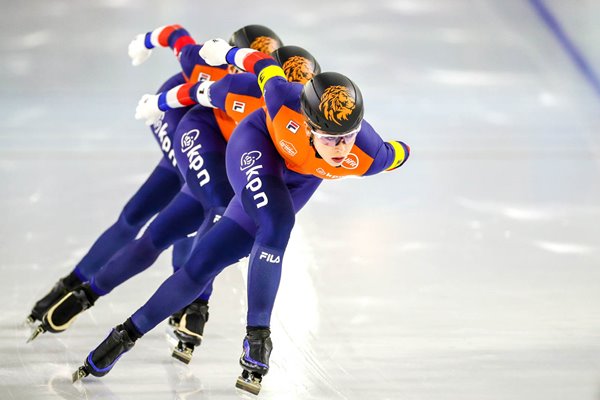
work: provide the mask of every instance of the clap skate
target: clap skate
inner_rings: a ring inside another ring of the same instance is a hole
[[[26,323],[31,325],[36,321],[42,321],[43,316],[47,313],[51,306],[71,290],[81,283],[79,280],[69,275],[58,280],[57,282],[47,294],[35,303],[29,315],[26,319]]]
[[[93,305],[98,296],[92,292],[88,284],[84,284],[69,292],[61,298],[53,305],[50,308],[47,313],[43,316],[41,324],[36,327],[27,342],[32,341],[44,332],[59,333],[64,331],[69,328],[78,315]]]
[[[205,301],[197,300],[186,307],[180,319],[178,326],[173,333],[180,340],[171,355],[176,359],[186,364],[189,364],[195,347],[200,345],[202,341],[204,327],[209,318],[208,307]]]
[[[269,369],[269,357],[272,350],[272,343],[270,337],[270,330],[266,328],[264,329],[249,329],[243,343],[243,352],[239,360],[240,364],[243,368],[242,374],[238,378],[236,382],[236,387],[256,395],[261,391],[261,383],[263,376],[267,374]]]
[[[107,337],[97,348],[90,352],[83,365],[76,370],[72,375],[72,381],[75,382],[86,377],[91,374],[96,377],[101,377],[108,374],[120,357],[134,346],[134,342],[122,325],[118,325],[117,327],[113,328]]]

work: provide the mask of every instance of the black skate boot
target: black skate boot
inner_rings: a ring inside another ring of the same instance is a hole
[[[249,328],[247,330],[247,334],[243,342],[243,352],[240,358],[240,364],[243,368],[242,374],[237,380],[236,387],[256,395],[260,392],[262,377],[268,373],[269,367],[269,357],[272,350],[272,343],[270,337],[270,328]]]
[[[179,339],[179,342],[173,351],[172,356],[183,363],[188,364],[191,360],[193,352],[195,347],[200,345],[203,338],[203,333],[204,327],[209,318],[208,305],[206,301],[202,300],[196,300],[185,308],[177,328],[174,332],[175,336]]]
[[[184,309],[178,311],[174,313],[169,317],[168,321],[168,325],[174,329],[178,329],[180,321],[182,316],[185,311],[185,307]]]
[[[134,346],[136,338],[132,338],[123,325],[119,325],[113,328],[109,334],[99,346],[90,353],[84,362],[84,365],[78,368],[72,375],[72,381],[74,382],[91,374],[96,377],[101,377],[108,374],[120,357]]]
[[[79,314],[91,307],[95,302],[99,296],[95,294],[87,283],[86,283],[69,292],[52,305],[46,314],[43,316],[41,324],[36,328],[27,342],[31,341],[41,334],[47,331],[53,333],[58,333],[66,331]]]
[[[81,280],[73,273],[72,273],[58,280],[49,293],[36,302],[26,320],[27,324],[32,324],[36,321],[41,321],[43,317],[53,304],[71,290],[82,284]]]

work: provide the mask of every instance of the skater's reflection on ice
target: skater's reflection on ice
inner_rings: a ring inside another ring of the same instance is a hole
[[[49,391],[64,399],[70,400],[79,399],[93,399],[114,400],[118,400],[122,399],[113,392],[104,384],[99,380],[83,385],[81,382],[73,385],[70,370],[64,372],[60,372],[54,375],[49,379],[48,384]]]

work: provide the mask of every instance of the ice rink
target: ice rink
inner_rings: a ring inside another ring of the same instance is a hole
[[[546,400],[600,400],[600,32],[600,4],[595,0],[354,0],[254,2],[231,0],[219,5],[196,1],[84,0],[2,1],[0,48],[0,177],[2,214],[0,256],[0,399],[252,399],[234,387],[245,324],[247,267],[243,262],[224,271],[217,279],[204,341],[188,367],[172,359],[164,323],[141,339],[105,378],[71,384],[70,375],[111,328],[139,308],[170,273],[170,249],[151,268],[101,299],[64,334],[43,336],[26,345],[29,330],[21,325],[35,301],[76,264],[101,232],[110,225],[162,155],[146,126],[132,117],[140,95],[153,92],[179,68],[169,49],[156,49],[145,65],[131,67],[126,45],[136,35],[173,22],[183,25],[200,42],[213,37],[227,37],[243,25],[259,23],[273,28],[286,43],[307,47],[325,69],[345,73],[360,86],[365,100],[365,117],[385,139],[400,139],[412,146],[411,158],[402,169],[372,177],[324,183],[299,216],[284,262],[283,276],[273,317],[271,370],[264,380],[261,399]]]

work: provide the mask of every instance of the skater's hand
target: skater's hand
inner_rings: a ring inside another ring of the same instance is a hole
[[[217,38],[205,42],[199,52],[199,55],[205,60],[207,64],[213,66],[217,66],[227,64],[226,57],[229,50],[233,48],[224,39]]]
[[[135,117],[138,120],[145,120],[145,125],[151,125],[158,121],[162,117],[163,113],[158,106],[158,101],[159,95],[145,94],[140,99],[136,108]]]
[[[135,66],[139,65],[146,61],[150,57],[152,50],[145,47],[145,34],[138,34],[130,43],[128,47],[128,54],[132,61],[132,65]]]

